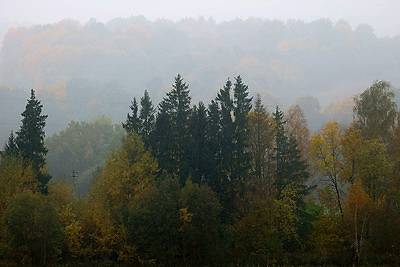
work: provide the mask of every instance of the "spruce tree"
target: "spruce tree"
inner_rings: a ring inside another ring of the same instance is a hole
[[[133,100],[131,102],[130,108],[132,112],[132,114],[131,116],[128,112],[127,116],[127,120],[123,123],[122,124],[124,129],[128,132],[134,132],[139,133],[140,127],[141,127],[140,122],[138,115],[138,107],[137,103],[136,98],[133,98]]]
[[[233,90],[233,94],[234,98],[233,101],[234,105],[233,109],[234,121],[234,166],[233,164],[234,174],[233,172],[234,179],[244,179],[248,173],[250,166],[250,156],[247,148],[249,140],[248,139],[248,115],[252,107],[251,103],[252,101],[252,97],[249,97],[248,86],[243,83],[242,78],[239,76],[235,78],[235,82]]]
[[[243,179],[245,179],[250,168],[250,157],[247,151],[248,139],[248,132],[247,128],[248,120],[247,116],[251,108],[251,98],[248,97],[248,87],[244,85],[240,76],[235,78],[235,85],[228,79],[225,85],[219,92],[216,99],[219,107],[220,117],[220,133],[219,138],[220,142],[219,163],[218,167],[219,171],[215,184],[220,188],[219,194],[221,202],[224,203],[225,209],[223,213],[223,217],[225,221],[230,221],[235,208],[235,199],[239,191],[238,189],[242,184]]]
[[[155,114],[155,111],[152,102],[148,93],[146,89],[142,98],[140,102],[141,106],[139,118],[140,122],[140,132],[142,136],[144,142],[146,146],[149,146],[149,141],[150,135],[154,127],[155,117],[154,112]]]
[[[304,183],[309,176],[306,164],[301,160],[301,156],[300,152],[297,147],[297,143],[294,137],[288,137],[286,133],[284,125],[285,125],[284,116],[283,112],[277,106],[274,115],[276,130],[275,142],[276,148],[275,156],[276,166],[276,173],[275,182],[279,198],[282,191],[287,185],[293,183],[302,187]]]
[[[155,123],[154,130],[151,134],[151,145],[154,153],[160,165],[161,169],[165,170],[171,173],[174,168],[174,159],[171,154],[173,148],[171,127],[172,129],[172,120],[169,114],[169,108],[167,102],[162,101],[159,105]]]
[[[189,149],[189,136],[188,127],[189,129],[190,103],[191,99],[189,95],[188,85],[184,82],[180,75],[178,74],[170,92],[168,92],[162,101],[159,106],[159,112],[157,117],[155,133],[156,140],[155,140],[158,145],[158,155],[163,158],[160,161],[160,166],[166,168],[166,170],[179,176],[183,185],[189,173]]]
[[[206,132],[207,134],[207,144],[209,155],[209,162],[208,169],[209,173],[206,177],[206,182],[216,193],[221,193],[222,187],[221,159],[221,152],[222,148],[221,137],[221,113],[219,109],[217,101],[212,100],[208,107],[207,126]]]
[[[6,144],[5,143],[3,154],[9,156],[18,156],[19,152],[18,146],[16,142],[16,139],[14,135],[13,131],[11,131],[10,135]]]
[[[209,164],[211,159],[208,145],[207,134],[207,112],[206,108],[201,101],[198,106],[194,106],[191,114],[190,121],[190,133],[191,141],[190,148],[191,156],[190,160],[191,176],[193,182],[202,183],[206,181],[206,178],[209,174]]]
[[[45,133],[44,128],[46,123],[45,122],[47,115],[42,115],[42,109],[43,105],[36,98],[34,90],[32,88],[30,99],[28,99],[25,111],[21,114],[23,118],[22,120],[22,124],[15,140],[17,146],[20,154],[24,160],[26,164],[31,164],[34,171],[40,183],[42,193],[47,193],[47,184],[51,177],[44,169],[46,162],[46,155],[48,151],[44,144]]]
[[[233,144],[234,127],[233,118],[233,101],[231,96],[232,86],[232,82],[228,79],[225,85],[219,92],[217,95],[216,101],[219,105],[220,119],[220,149],[221,147],[220,156],[220,170],[222,180],[221,186],[228,181],[232,181],[232,173],[233,153],[234,149]],[[225,176],[224,179],[222,176]]]

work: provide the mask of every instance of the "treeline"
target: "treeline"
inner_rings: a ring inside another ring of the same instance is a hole
[[[45,105],[45,112],[49,115],[46,132],[51,135],[65,129],[70,121],[90,121],[103,114],[118,122],[124,119],[126,106],[133,97],[141,94],[142,88],[146,88],[156,103],[161,101],[172,77],[178,72],[187,77],[191,85],[191,96],[196,102],[203,100],[207,102],[214,98],[216,91],[225,81],[227,74],[241,73],[255,93],[260,93],[263,102],[271,111],[277,104],[283,109],[295,102],[301,106],[309,122],[309,126],[312,131],[318,130],[325,120],[351,121],[351,95],[368,86],[371,80],[378,79],[390,80],[398,87],[399,79],[400,37],[378,38],[370,26],[362,25],[352,28],[347,22],[324,19],[308,22],[297,20],[281,21],[255,18],[217,23],[212,19],[186,19],[176,22],[163,19],[154,21],[139,16],[128,18],[117,18],[105,23],[93,20],[83,23],[71,20],[65,20],[52,24],[12,28],[5,35],[0,53],[0,96],[3,101],[0,107],[0,119],[6,121],[0,125],[0,143],[4,143],[11,127],[16,130],[19,113],[23,106],[17,107],[26,98],[22,88],[35,88]],[[348,101],[320,105],[344,98]]]
[[[124,99],[128,92],[137,92],[146,87],[157,102],[163,98],[163,89],[169,85],[171,77],[178,73],[190,77],[192,97],[197,101],[213,99],[216,88],[224,82],[227,73],[241,73],[250,83],[252,89],[261,93],[269,102],[268,95],[274,95],[274,105],[280,102],[284,105],[293,102],[298,95],[317,95],[323,102],[329,101],[332,94],[337,98],[343,98],[366,85],[373,79],[387,79],[398,85],[399,64],[396,59],[400,57],[399,37],[387,38],[378,38],[370,26],[363,24],[353,28],[345,21],[333,21],[321,19],[310,22],[295,20],[282,21],[257,18],[216,23],[213,19],[189,18],[176,22],[163,19],[151,21],[142,16],[127,18],[117,18],[105,23],[93,19],[85,23],[71,20],[65,20],[51,24],[12,28],[6,33],[1,51],[0,72],[1,83],[11,88],[36,88],[40,91],[48,93],[52,99],[69,101],[68,114],[94,102],[101,102],[103,107],[117,95],[117,99]],[[57,110],[61,106],[57,104],[52,112],[61,117]],[[77,102],[81,103],[77,107],[73,106]],[[129,99],[135,94],[129,93]]]
[[[328,122],[324,128],[310,138],[306,120],[300,107],[294,105],[286,115],[278,107],[271,113],[266,110],[259,96],[250,97],[248,87],[239,76],[227,82],[208,105],[202,103],[192,106],[188,85],[178,74],[170,90],[156,108],[153,104],[147,90],[139,101],[134,98],[123,126],[127,133],[122,139],[121,147],[115,149],[109,154],[103,167],[93,172],[93,182],[86,198],[76,199],[72,189],[55,182],[48,184],[39,177],[47,171],[43,164],[38,170],[31,155],[45,155],[46,151],[26,153],[21,142],[24,122],[15,137],[12,133],[1,155],[0,168],[0,180],[4,193],[1,200],[1,264],[44,264],[57,261],[64,263],[93,262],[102,264],[125,263],[141,265],[262,265],[277,264],[282,265],[371,264],[399,264],[398,253],[400,232],[399,187],[399,137],[398,112],[389,83],[378,80],[354,99],[354,123],[343,129],[335,122]],[[35,97],[33,91],[23,116],[29,113],[28,105]],[[28,129],[42,129],[44,122]],[[35,115],[44,118],[39,108]]]

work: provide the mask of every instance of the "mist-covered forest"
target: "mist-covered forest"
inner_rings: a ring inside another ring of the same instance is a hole
[[[71,122],[67,128],[45,140],[46,115],[33,89],[23,112],[20,129],[11,133],[0,155],[0,183],[3,193],[0,199],[0,261],[1,265],[18,264],[68,264],[193,265],[374,265],[399,264],[400,211],[399,206],[399,112],[390,82],[376,80],[363,93],[354,97],[353,118],[351,125],[340,125],[335,121],[328,121],[320,131],[311,134],[303,110],[296,104],[285,113],[278,106],[271,113],[266,109],[260,95],[251,97],[247,86],[240,76],[228,80],[209,103],[192,104],[189,86],[181,76],[177,74],[170,90],[156,107],[146,89],[140,99],[133,98],[123,125],[113,125],[109,119],[102,118],[89,122]]]
[[[161,19],[154,21],[139,17],[119,18],[103,23],[91,20],[85,24],[68,19],[54,24],[9,29],[3,41],[0,64],[0,265],[165,265],[183,266],[214,265],[317,265],[400,265],[400,142],[399,106],[400,35],[390,38],[377,38],[369,25],[360,25],[353,30],[345,21],[332,22],[326,18],[312,22],[253,19],[217,23],[212,19],[185,19],[177,22]]]
[[[72,20],[65,20],[52,24],[10,28],[3,39],[0,61],[0,95],[3,100],[1,107],[0,141],[5,142],[10,128],[17,129],[19,114],[26,94],[32,87],[46,104],[45,111],[50,114],[46,130],[50,135],[66,128],[70,121],[88,121],[104,115],[119,123],[124,119],[126,106],[134,96],[139,97],[143,90],[148,90],[157,104],[169,89],[172,77],[179,73],[190,83],[192,97],[194,102],[211,100],[228,77],[240,75],[247,81],[253,95],[259,93],[268,108],[272,110],[278,103],[284,110],[297,101],[305,111],[311,130],[319,130],[325,121],[319,115],[347,122],[351,120],[352,94],[361,92],[375,80],[389,80],[396,89],[400,82],[398,74],[400,70],[400,37],[377,38],[369,25],[362,24],[353,29],[346,21],[332,21],[325,19],[308,22],[297,20],[280,21],[254,18],[217,23],[211,18],[185,19],[175,22],[164,19],[150,21],[142,16],[127,18],[116,18],[106,23],[98,22],[94,19],[84,23]]]

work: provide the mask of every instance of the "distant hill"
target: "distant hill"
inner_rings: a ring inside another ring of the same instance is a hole
[[[24,106],[27,95],[21,101],[21,93],[35,87],[40,98],[44,99],[45,111],[49,114],[48,131],[52,133],[66,126],[68,121],[93,119],[99,115],[111,116],[115,121],[122,121],[128,111],[129,103],[133,96],[140,97],[145,89],[149,90],[150,95],[155,103],[159,102],[179,72],[189,84],[194,102],[201,100],[206,102],[215,97],[216,91],[222,87],[227,78],[241,75],[253,93],[261,93],[271,111],[275,104],[286,106],[296,101],[296,97],[310,95],[325,103],[345,98],[368,87],[376,79],[387,80],[396,86],[400,83],[400,35],[392,38],[377,38],[369,25],[360,25],[353,30],[346,21],[333,22],[327,19],[322,19],[308,23],[297,20],[283,21],[253,18],[244,21],[239,19],[218,24],[212,19],[186,19],[176,22],[162,19],[152,22],[141,16],[127,18],[117,18],[105,24],[92,20],[84,24],[71,20],[64,20],[54,24],[15,28],[8,31],[4,38],[0,60],[0,95],[7,95],[0,102],[0,112],[9,119],[14,117],[18,126],[20,109],[17,114],[10,114],[9,103],[4,101],[18,101],[18,105]],[[0,126],[0,142],[4,135],[4,128],[13,128],[2,122]]]

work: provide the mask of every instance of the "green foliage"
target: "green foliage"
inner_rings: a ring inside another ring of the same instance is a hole
[[[398,109],[396,104],[394,101],[394,93],[391,89],[390,83],[385,81],[375,81],[370,87],[361,94],[354,98],[355,104],[353,109],[356,121],[355,122],[356,127],[362,131],[362,134],[365,139],[376,139],[382,142],[387,143],[392,138],[395,125],[398,114]]]
[[[136,248],[137,252],[143,259],[148,261],[171,262],[179,255],[179,241],[177,233],[179,226],[178,200],[180,187],[178,179],[169,179],[161,181],[157,187],[149,187],[134,197],[128,206],[128,216],[127,220],[128,242]]]
[[[307,167],[301,157],[300,152],[297,147],[297,143],[293,136],[288,137],[284,126],[285,124],[283,112],[277,107],[274,115],[276,131],[275,145],[276,177],[275,176],[276,182],[275,183],[277,188],[278,198],[280,198],[281,193],[286,186],[292,183],[296,184],[301,185],[310,177],[307,171]]]
[[[183,249],[182,254],[183,259],[194,264],[207,264],[216,262],[222,251],[224,245],[220,237],[222,232],[221,215],[222,208],[216,195],[207,185],[197,185],[188,180],[180,193],[180,197],[179,201],[180,209],[183,213],[180,218],[181,220],[180,234],[182,235],[182,245]],[[191,216],[189,217],[184,215],[186,214]]]
[[[123,219],[121,213],[135,195],[136,193],[153,184],[157,170],[157,164],[150,152],[146,150],[140,136],[133,132],[123,138],[122,143],[122,147],[118,150],[113,151],[110,155],[103,170],[91,189],[89,195],[94,201],[102,205],[118,220],[122,223]]]
[[[275,203],[274,196],[275,192],[271,189],[270,185],[262,179],[257,179],[249,183],[245,191],[241,204],[240,212],[233,225],[234,249],[234,256],[244,264],[250,263],[253,265],[269,263],[276,263],[278,252],[281,252],[282,245],[275,231]]]
[[[14,149],[19,147],[12,133],[0,158],[0,264],[26,264],[47,265],[59,260],[62,264],[131,265],[304,265],[354,264],[375,263],[397,264],[400,206],[397,149],[387,149],[387,144],[377,139],[364,139],[362,130],[352,127],[340,131],[337,122],[328,122],[320,132],[313,135],[308,157],[308,133],[301,110],[295,110],[286,119],[278,106],[272,118],[257,97],[253,112],[247,87],[238,75],[233,84],[228,80],[207,108],[202,102],[191,108],[188,86],[178,74],[172,89],[160,104],[156,119],[147,91],[141,100],[141,112],[135,100],[131,106],[136,127],[122,138],[122,144],[109,152],[118,135],[123,135],[122,129],[104,118],[90,123],[70,123],[70,128],[47,140],[55,168],[65,167],[65,176],[75,163],[88,171],[96,166],[94,181],[87,198],[75,199],[73,187],[54,182],[48,184],[48,195],[39,194],[39,184],[33,163],[27,164],[21,152],[13,153]],[[318,201],[309,196],[307,165],[303,161],[311,157],[319,174],[329,177],[329,184],[319,183]],[[105,154],[109,154],[104,165],[100,167]],[[149,149],[154,149],[154,158]]]
[[[347,238],[342,218],[339,214],[330,214],[323,211],[318,218],[314,223],[313,227],[313,231],[311,235],[311,242],[313,250],[314,256],[319,264],[327,264],[331,263],[342,264],[350,262],[349,248],[350,246],[347,241]]]
[[[213,165],[210,151],[211,149],[208,144],[208,141],[210,137],[207,132],[208,129],[207,112],[206,108],[201,101],[198,106],[193,107],[189,121],[190,121],[189,129],[190,135],[190,146],[191,150],[190,157],[190,171],[193,181],[199,184],[203,182],[208,181],[211,174],[210,165]]]
[[[183,81],[182,77],[178,74],[170,92],[168,92],[159,106],[159,112],[155,126],[155,138],[156,154],[159,159],[160,166],[171,173],[178,175],[183,183],[189,172],[189,164],[188,160],[189,154],[189,135],[188,130],[190,111],[190,99],[188,85]]]
[[[140,102],[141,104],[140,114],[139,117],[141,126],[141,130],[140,132],[142,136],[144,142],[148,147],[150,144],[150,135],[153,130],[155,121],[155,111],[152,102],[148,93],[146,89]]]
[[[205,177],[205,182],[216,192],[221,192],[222,190],[223,174],[219,172],[221,167],[222,161],[222,136],[220,119],[221,115],[219,110],[218,103],[214,100],[212,100],[208,107],[207,116],[207,126],[206,130],[207,142],[207,146],[209,154],[208,157],[209,160],[207,168],[210,174]]]
[[[255,179],[268,179],[272,180],[274,174],[272,170],[273,169],[274,139],[274,122],[272,117],[268,113],[262,104],[260,96],[258,95],[255,102],[255,107],[253,111],[249,113],[249,121],[248,125],[249,137],[249,141],[248,145],[251,157],[251,172]]]
[[[377,200],[383,195],[384,195],[387,189],[387,181],[389,176],[390,168],[390,164],[387,158],[387,152],[384,144],[379,142],[376,140],[367,140],[361,148],[359,161],[360,167],[358,171],[357,175],[361,180],[366,192],[371,196],[373,200]]]
[[[246,148],[248,145],[249,140],[248,121],[248,115],[252,107],[251,103],[253,98],[249,96],[248,86],[244,84],[241,77],[237,76],[235,80],[233,91],[233,106],[234,128],[233,145],[234,143],[233,168],[233,179],[244,179],[248,174],[250,167],[250,156]]]
[[[131,103],[130,108],[132,112],[132,114],[131,116],[128,112],[126,122],[122,123],[123,128],[128,132],[134,131],[138,133],[141,127],[138,112],[138,107],[137,102],[135,97]]]
[[[231,95],[232,86],[232,82],[228,79],[228,80],[222,89],[218,93],[216,99],[216,103],[218,103],[219,109],[219,122],[218,122],[220,130],[220,156],[219,160],[220,162],[219,171],[222,179],[221,183],[222,191],[226,186],[227,180],[232,180],[233,172],[233,164],[234,146],[233,148],[234,125],[232,115],[233,117],[233,101]],[[223,178],[223,176],[227,176]]]
[[[101,117],[93,121],[87,122],[70,122],[68,128],[46,139],[46,145],[49,149],[47,163],[48,161],[49,171],[56,180],[60,180],[75,187],[78,195],[85,196],[88,190],[89,185],[92,178],[92,172],[98,167],[104,164],[108,154],[112,149],[120,147],[122,137],[124,132],[121,126],[112,124],[111,120],[103,117]],[[74,171],[78,172],[75,182],[71,177]]]
[[[12,130],[11,132],[7,142],[4,147],[4,151],[1,153],[10,156],[19,156],[19,151],[18,146],[16,142],[16,139],[13,132]]]
[[[22,124],[19,131],[17,131],[17,136],[15,140],[19,153],[26,162],[26,164],[31,164],[33,169],[37,176],[37,178],[40,183],[42,193],[47,193],[47,184],[51,177],[44,169],[46,162],[46,155],[48,151],[45,146],[44,142],[45,134],[44,128],[46,124],[45,121],[48,116],[46,115],[42,115],[42,111],[43,105],[41,105],[40,101],[36,99],[35,92],[32,88],[30,97],[23,113],[21,114],[23,118],[22,120]]]

